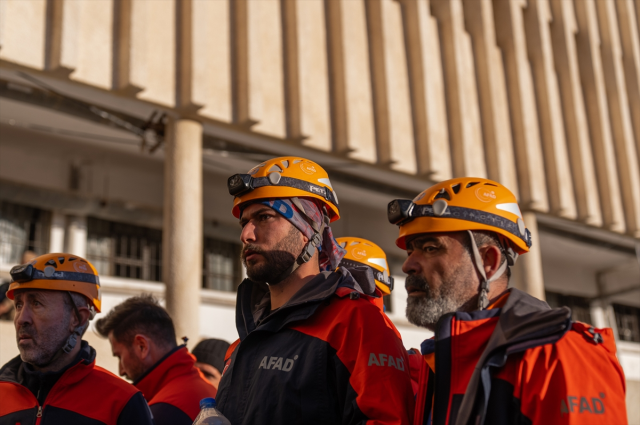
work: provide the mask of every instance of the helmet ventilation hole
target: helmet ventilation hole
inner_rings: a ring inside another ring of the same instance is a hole
[[[458,194],[460,190],[461,187],[459,182],[458,184],[456,184],[452,186],[451,187],[451,188],[455,194]]]
[[[297,160],[293,160],[293,164],[296,164],[303,161],[300,159],[295,159]]]
[[[55,268],[57,268],[57,264],[55,260],[52,259],[48,261],[45,264],[45,266],[51,266]]]
[[[64,264],[65,260],[65,258],[63,257],[58,257],[58,260],[61,265]]]
[[[468,183],[465,187],[465,188],[469,188],[473,186],[478,184],[480,182],[472,182]]]
[[[281,167],[276,164],[274,164],[268,171],[269,173],[274,172],[281,172],[284,170]]]
[[[434,200],[440,199],[442,198],[447,200],[451,200],[449,193],[443,187],[434,198]]]
[[[288,160],[285,160],[281,161],[281,162],[284,167],[284,168],[288,168],[289,166],[289,162]]]

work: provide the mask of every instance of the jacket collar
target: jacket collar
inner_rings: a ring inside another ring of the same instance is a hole
[[[249,279],[245,279],[238,288],[238,301],[236,307],[236,325],[241,340],[257,329],[276,332],[289,323],[295,321],[306,319],[312,315],[321,302],[336,294],[343,296],[354,291],[366,295],[373,295],[375,291],[375,283],[372,272],[365,267],[349,270],[340,268],[334,272],[321,272],[308,282],[286,303],[274,312],[267,313],[270,308],[270,294],[267,284],[254,282]]]
[[[571,310],[566,307],[552,309],[543,301],[539,300],[520,290],[512,288],[508,298],[499,312],[499,319],[483,353],[477,363],[466,390],[457,418],[456,424],[466,424],[471,416],[481,383],[486,388],[490,387],[489,367],[500,367],[504,365],[509,354],[520,352],[530,348],[554,342],[561,338],[571,327]],[[491,315],[493,310],[486,310],[469,313],[469,318]],[[488,391],[483,391],[485,401],[480,405],[485,407],[489,396]],[[483,424],[485,409],[480,413]],[[456,316],[466,315],[468,313],[456,313]]]
[[[181,345],[176,347],[168,353],[132,384],[141,391],[147,401],[153,399],[164,386],[177,377],[188,373],[193,370],[196,359],[188,351],[185,345]]]
[[[0,381],[7,381],[17,383],[23,382],[22,374],[26,373],[34,375],[46,376],[60,374],[62,376],[66,374],[65,383],[69,384],[77,382],[83,378],[92,370],[95,363],[96,351],[86,341],[81,340],[81,348],[76,358],[61,370],[54,372],[43,372],[32,371],[28,369],[28,364],[22,361],[20,354],[5,364],[0,370]],[[73,374],[67,373],[73,368]],[[78,368],[73,366],[85,366]]]

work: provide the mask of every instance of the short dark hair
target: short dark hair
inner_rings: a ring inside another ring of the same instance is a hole
[[[113,337],[119,342],[127,345],[131,344],[136,334],[142,334],[152,339],[156,344],[163,345],[176,346],[176,339],[174,326],[171,317],[152,295],[146,294],[130,298],[113,308],[107,315],[96,322],[96,329],[99,335],[105,338],[113,331]]]

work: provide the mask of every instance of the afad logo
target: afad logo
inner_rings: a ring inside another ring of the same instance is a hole
[[[86,263],[80,262],[74,262],[73,264],[74,268],[77,272],[84,273],[89,273],[91,272],[88,265]]]
[[[317,172],[317,170],[314,163],[313,163],[309,161],[305,161],[300,163],[300,167],[302,171],[309,175],[311,175]]]
[[[264,356],[258,368],[258,369],[262,368],[263,369],[280,370],[284,372],[289,372],[293,367],[296,359],[297,360],[299,355],[295,355],[293,359],[280,357],[274,357]]]
[[[361,260],[366,258],[367,257],[367,253],[366,249],[357,247],[352,250],[352,254],[355,259]]]
[[[476,189],[476,195],[479,200],[483,202],[488,202],[495,201],[497,198],[495,191],[482,187],[480,187]]]
[[[393,356],[381,353],[379,354],[374,353],[370,353],[368,363],[368,367],[373,365],[383,367],[392,367],[398,370],[403,371],[405,370],[404,361],[401,357],[394,358]]]
[[[605,414],[605,407],[602,399],[605,399],[605,393],[600,393],[599,397],[592,397],[590,398],[586,397],[568,396],[564,399],[561,400],[561,415],[563,416],[570,413],[576,413],[581,414],[586,413],[600,415]]]

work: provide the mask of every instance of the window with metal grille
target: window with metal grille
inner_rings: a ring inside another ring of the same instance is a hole
[[[617,304],[613,304],[614,313],[615,313],[618,336],[621,341],[640,342],[640,308]]]
[[[241,270],[240,253],[240,245],[209,238],[205,238],[203,248],[203,277],[202,288],[234,292],[240,283]]]
[[[30,250],[39,255],[47,253],[49,249],[49,239],[51,215],[50,212],[27,206],[12,203],[4,201],[0,201],[0,263],[9,264],[19,264],[24,252]]]
[[[553,308],[564,306],[566,306],[570,308],[572,312],[572,320],[591,324],[591,311],[589,299],[584,297],[568,295],[547,291],[545,292],[547,304]]]
[[[154,281],[161,281],[162,277],[161,269],[162,253],[162,231],[145,227],[115,222],[89,217],[87,221],[87,258],[96,268],[99,274]]]

